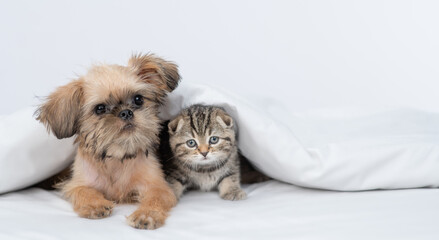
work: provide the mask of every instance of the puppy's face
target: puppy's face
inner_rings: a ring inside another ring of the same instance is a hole
[[[104,160],[108,158],[122,160],[133,158],[140,153],[144,153],[158,142],[159,120],[157,116],[158,107],[162,102],[167,93],[175,89],[179,80],[179,76],[176,65],[151,55],[132,57],[128,66],[104,65],[92,67],[86,75],[58,89],[48,97],[48,101],[39,108],[37,119],[44,123],[59,139],[77,135],[76,141],[79,142],[79,148],[99,159]]]
[[[141,80],[134,72],[127,68],[116,66],[99,66],[91,69],[87,75],[82,78],[83,103],[81,109],[81,115],[79,119],[78,139],[80,146],[85,148],[90,153],[96,153],[103,161],[107,158],[114,158],[123,160],[135,157],[139,151],[145,152],[147,148],[152,146],[155,142],[159,128],[157,114],[158,101],[155,99],[156,91],[156,87]]]

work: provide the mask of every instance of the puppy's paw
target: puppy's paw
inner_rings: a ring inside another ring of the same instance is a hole
[[[151,230],[156,229],[162,226],[164,223],[167,216],[168,215],[163,212],[159,211],[154,211],[136,210],[135,212],[130,215],[127,219],[128,224],[134,228]]]
[[[220,196],[222,199],[235,201],[238,200],[243,200],[247,198],[247,196],[246,192],[241,189],[237,188],[238,189],[231,189],[231,190],[226,192]]]
[[[75,210],[78,214],[81,217],[93,219],[105,218],[111,215],[114,205],[114,203],[105,199],[103,200],[96,201],[89,203],[85,203],[84,205],[78,206],[75,207]]]

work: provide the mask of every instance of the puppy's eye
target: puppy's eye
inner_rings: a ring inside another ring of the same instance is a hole
[[[143,96],[139,95],[136,95],[134,98],[134,103],[138,106],[139,106],[143,105],[144,101]]]
[[[106,106],[104,104],[100,104],[96,106],[95,109],[95,113],[98,115],[100,115],[106,112]]]
[[[196,146],[197,144],[195,140],[193,139],[191,139],[186,142],[186,143],[188,147],[192,148]]]
[[[218,143],[219,139],[220,138],[216,136],[212,136],[211,138],[210,136],[209,143],[210,144],[214,144]]]

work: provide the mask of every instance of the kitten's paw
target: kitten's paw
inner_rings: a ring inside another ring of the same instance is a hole
[[[221,195],[221,199],[222,198],[226,200],[230,200],[234,201],[239,200],[243,200],[247,198],[247,196],[246,192],[241,189],[232,189],[232,190],[225,193]]]
[[[112,212],[114,205],[114,203],[105,199],[104,200],[96,201],[79,206],[75,206],[75,210],[80,217],[95,219],[104,218],[110,216]]]
[[[133,213],[127,218],[127,221],[129,225],[135,228],[142,229],[146,229],[151,230],[156,229],[160,227],[164,224],[167,214],[164,213],[159,211],[152,211],[138,210]]]

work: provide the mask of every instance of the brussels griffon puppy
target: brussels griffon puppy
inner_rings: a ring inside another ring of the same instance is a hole
[[[128,224],[136,228],[147,229],[154,229],[163,225],[170,209],[176,204],[176,198],[164,179],[158,160],[154,154],[159,142],[160,121],[158,117],[158,109],[167,94],[176,88],[180,79],[176,65],[150,54],[132,56],[127,66],[111,65],[103,65],[93,66],[87,74],[59,88],[49,96],[46,101],[36,112],[37,119],[43,123],[58,139],[67,138],[75,135],[78,146],[77,154],[73,164],[71,178],[60,185],[63,194],[72,204],[74,210],[79,216],[92,219],[108,217],[111,213],[115,203],[140,202],[140,207],[127,218]]]

